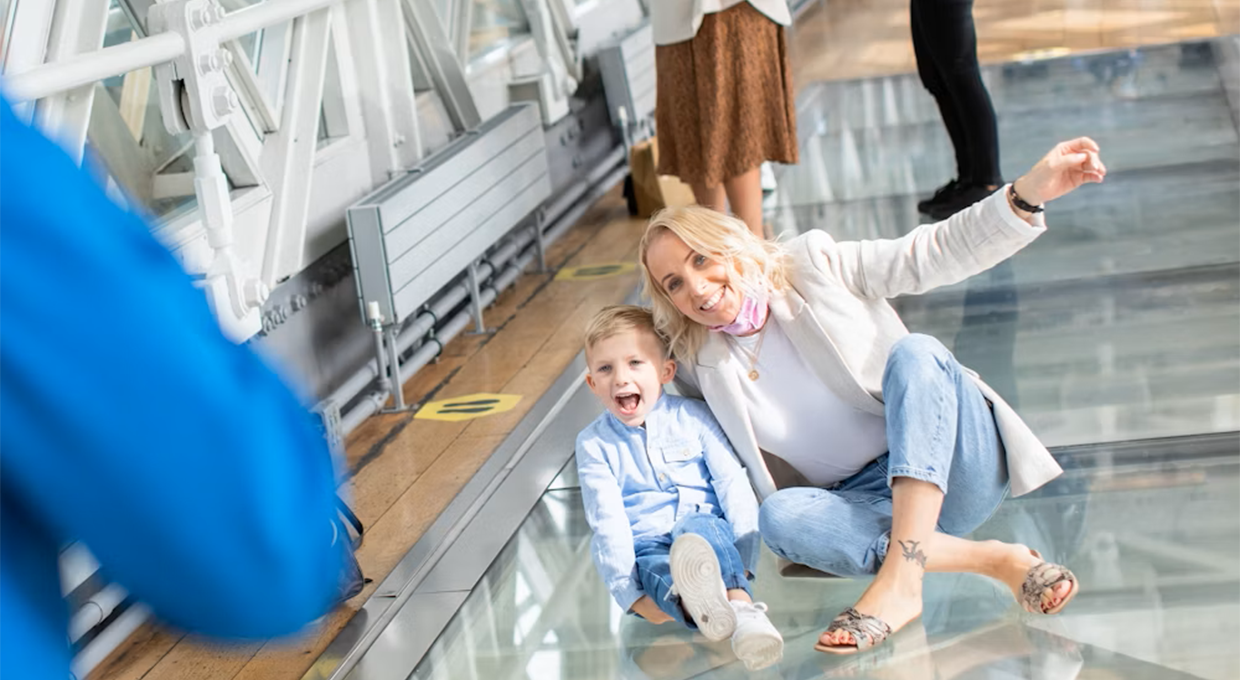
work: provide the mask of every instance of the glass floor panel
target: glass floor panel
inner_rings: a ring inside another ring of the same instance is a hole
[[[785,660],[763,674],[750,674],[733,656],[728,642],[714,643],[671,624],[656,627],[620,611],[594,572],[589,546],[590,539],[572,464],[550,487],[412,675],[415,680],[518,678],[533,680],[628,678],[674,679],[703,678],[1039,678],[1047,680],[1098,678],[1165,680],[1194,677],[1224,680],[1240,677],[1240,564],[1240,477],[1239,438],[1233,434],[1115,446],[1083,447],[1064,456],[1069,472],[1039,492],[1006,503],[974,536],[1022,542],[1072,566],[1082,585],[1081,593],[1061,616],[1035,617],[1022,612],[1004,587],[977,575],[927,575],[924,616],[898,633],[882,648],[851,658],[813,652],[813,642],[835,614],[856,601],[867,581],[836,579],[787,579],[775,575],[774,557],[764,547],[754,597],[769,604],[771,619],[786,638]]]
[[[1087,134],[1099,142],[1110,173],[1104,185],[1088,185],[1049,206],[1047,232],[1006,263],[960,284],[893,301],[910,330],[937,336],[1011,402],[1048,446],[1240,430],[1240,151],[1234,107],[1219,60],[1236,51],[1236,39],[985,68],[999,116],[1004,165],[1011,180],[1019,176],[1056,142]],[[951,177],[954,156],[932,100],[913,75],[812,86],[800,113],[802,126],[809,126],[800,165],[788,168],[767,204],[771,225],[784,238],[818,227],[839,240],[899,237],[921,223],[915,203]]]
[[[1052,205],[1049,231],[1009,262],[961,284],[893,301],[911,330],[937,336],[1011,402],[1064,463],[1066,474],[1038,492],[1006,503],[974,536],[1023,542],[1074,569],[1083,587],[1080,596],[1058,617],[1035,617],[1022,613],[1005,587],[972,575],[928,575],[924,615],[875,651],[847,658],[813,652],[816,635],[864,590],[865,580],[780,578],[765,547],[755,590],[786,639],[785,659],[775,668],[751,675],[732,655],[728,643],[712,643],[670,625],[654,626],[619,611],[594,571],[572,460],[538,503],[410,677],[420,680],[652,678],[1035,678],[1232,679],[1240,677],[1240,341],[1240,156],[1234,102],[1219,65],[1236,43],[1230,39],[986,68],[999,116],[1004,168],[1013,179],[1057,141],[1085,134],[1100,141],[1110,172],[1106,185],[1091,185]],[[786,169],[768,203],[769,219],[782,236],[822,228],[838,239],[898,237],[919,223],[914,203],[950,177],[953,156],[933,103],[913,76],[813,85],[803,94],[801,165]]]

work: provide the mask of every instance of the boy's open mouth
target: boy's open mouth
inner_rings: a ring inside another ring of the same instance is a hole
[[[641,399],[640,395],[636,393],[623,393],[616,395],[615,400],[620,409],[623,414],[628,415],[634,414],[638,409]]]

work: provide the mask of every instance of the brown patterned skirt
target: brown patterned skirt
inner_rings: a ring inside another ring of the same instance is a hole
[[[707,14],[696,36],[689,41],[656,47],[657,94],[656,118],[660,174],[674,175],[687,183],[713,187],[769,161],[792,164],[798,161],[794,95],[784,27],[774,22],[744,1],[723,12]]]

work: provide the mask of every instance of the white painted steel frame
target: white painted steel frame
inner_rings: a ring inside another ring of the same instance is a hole
[[[77,0],[76,2],[56,4],[47,52],[48,60],[60,60],[95,51],[102,47],[107,20],[109,0]],[[92,83],[39,101],[36,107],[34,121],[44,132],[57,141],[76,162],[80,163],[90,121],[96,86]]]
[[[331,29],[329,10],[323,9],[296,19],[293,24],[288,96],[278,130],[267,135],[260,164],[275,197],[263,256],[261,279],[270,286],[300,265],[301,250],[292,246],[303,241],[309,197],[306,175],[293,170],[309,168],[315,155],[320,110]]]
[[[454,0],[455,33],[445,30],[430,0],[267,0],[262,4],[232,11],[222,22],[223,41],[236,57],[243,54],[234,41],[262,29],[264,44],[255,65],[238,58],[226,73],[245,105],[245,116],[236,116],[213,136],[233,189],[230,198],[236,221],[237,249],[256,265],[270,252],[272,264],[261,271],[274,283],[343,239],[343,207],[421,159],[429,148],[420,129],[415,84],[432,85],[460,131],[482,123],[466,78],[470,0]],[[12,0],[2,59],[4,92],[79,159],[88,134],[114,174],[140,189],[137,199],[188,195],[193,178],[185,172],[164,171],[185,149],[168,149],[158,155],[136,142],[114,101],[97,81],[169,61],[186,50],[180,36],[146,36],[145,16],[154,0],[118,0],[139,39],[101,50],[108,19],[108,0]],[[211,255],[196,210],[180,208],[153,228],[190,271],[203,271]],[[75,660],[74,669],[81,677],[147,615],[144,609],[135,606]],[[314,143],[323,91],[329,77],[326,46],[334,44],[334,139],[320,148]],[[535,38],[552,44],[522,50],[522,60],[540,53],[569,55],[569,30],[559,10],[552,13],[555,35]],[[416,79],[407,44],[431,58],[435,78]],[[454,54],[448,35],[462,35],[464,51]],[[294,23],[299,21],[309,27],[295,46]],[[634,0],[603,0],[591,6],[632,5]],[[421,16],[433,31],[413,30],[414,16]],[[487,59],[517,59],[507,47]],[[325,31],[306,14],[330,17]],[[580,63],[580,54],[571,54],[573,67]],[[242,4],[224,0],[228,8]],[[324,49],[306,49],[311,42]]]
[[[481,123],[465,74],[430,0],[336,0],[336,32],[351,42],[349,50],[336,50],[341,91],[332,121],[345,121],[334,132],[346,135],[323,147],[295,153],[289,138],[302,138],[280,127],[298,119],[298,131],[317,125],[314,115],[323,105],[317,55],[305,53],[314,64],[293,53],[293,17],[333,4],[332,0],[270,0],[229,13],[221,23],[221,33],[236,56],[242,53],[234,41],[257,30],[265,30],[256,73],[240,58],[228,69],[228,79],[243,100],[245,113],[216,134],[224,169],[235,189],[232,200],[246,194],[249,207],[235,206],[239,246],[268,285],[274,285],[344,238],[341,212],[352,200],[417,162],[428,150],[419,126],[410,54],[395,44],[409,41],[429,67],[431,79],[457,133]],[[107,11],[105,0],[61,0],[57,3],[16,0],[12,8],[17,41],[7,46],[5,92],[15,99],[47,96],[37,105],[46,111],[45,125],[55,130],[73,156],[80,158],[83,128],[96,127],[91,133],[112,171],[140,202],[187,193],[186,177],[161,172],[161,168],[177,156],[175,149],[154,158],[152,150],[120,136],[122,122],[110,97],[96,98],[91,79],[114,75],[170,59],[184,49],[178,36],[156,35],[93,51],[82,29],[90,24],[88,9]],[[202,266],[201,230],[192,216],[180,212],[168,216],[158,230],[190,271]],[[152,0],[122,0],[122,10],[140,24]],[[568,37],[557,30],[554,36],[543,35],[542,53],[560,54]],[[467,0],[451,4],[455,26],[468,31]],[[610,0],[590,6],[604,12],[612,5],[632,5],[634,0]],[[53,30],[65,40],[49,54],[45,46]],[[531,49],[522,59],[540,59]]]
[[[14,101],[34,100],[141,68],[171,61],[185,52],[186,46],[180,35],[163,33],[43,65],[42,59],[34,60],[41,65],[30,68],[13,67],[6,64],[6,94]],[[232,40],[334,4],[337,0],[269,0],[263,3],[226,15],[219,26],[222,41]],[[60,0],[60,2],[80,2],[84,0]],[[31,62],[23,60],[23,65]]]

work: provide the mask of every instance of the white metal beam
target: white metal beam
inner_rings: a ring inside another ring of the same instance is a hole
[[[48,47],[48,60],[57,61],[100,49],[103,45],[109,0],[61,0],[55,6]],[[56,140],[75,161],[80,164],[90,122],[95,90],[93,82],[38,102],[35,114],[35,123],[50,137]]]
[[[178,173],[166,173],[154,175],[152,193],[153,198],[157,200],[195,195],[194,172],[180,172]]]
[[[463,64],[437,18],[436,11],[430,0],[402,0],[406,29],[414,46],[433,83],[456,130],[461,131],[473,129],[481,123],[481,118],[465,77]]]
[[[248,56],[237,41],[232,41],[225,46],[233,57],[233,64],[229,67],[228,75],[247,114],[253,118],[258,129],[265,133],[278,129],[279,114],[267,99],[264,89],[259,82],[255,67]]]
[[[164,33],[98,50],[92,53],[31,68],[30,64],[42,62],[42,50],[46,48],[45,32],[39,60],[30,61],[24,56],[14,68],[6,64],[6,91],[11,99],[18,101],[34,100],[144,67],[157,65],[173,60],[185,53],[187,47],[180,34]],[[340,0],[268,0],[263,3],[227,15],[219,24],[220,42],[226,42],[273,25],[277,25],[335,3]],[[35,53],[32,45],[30,50],[10,51],[10,60],[27,52]],[[50,21],[51,3],[34,2],[35,6],[46,5]],[[37,28],[36,22],[31,21],[32,29]],[[33,34],[28,41],[37,41]]]
[[[4,48],[4,63],[0,64],[7,75],[36,68],[45,61],[50,33],[55,13],[55,4],[38,0],[11,0],[14,4],[10,7],[11,19],[11,30]],[[16,96],[12,83],[12,77],[4,84],[6,93],[14,103],[23,101],[22,97]],[[14,108],[17,114],[27,120],[33,111],[31,107],[19,105]]]
[[[320,109],[320,125],[324,130],[328,139],[339,139],[350,136],[351,132],[362,132],[355,127],[351,128],[346,105],[345,86],[340,61],[343,56],[349,55],[347,40],[347,31],[343,32],[333,30],[328,46],[324,83]],[[338,45],[342,40],[346,41],[344,45]]]
[[[14,4],[9,8],[12,30],[4,47],[4,63],[0,64],[6,73],[23,71],[42,64],[46,56],[49,38],[56,9],[54,3],[31,0],[11,0]]]
[[[270,286],[301,269],[309,199],[309,184],[306,179],[310,172],[315,154],[320,108],[324,86],[330,29],[330,10],[321,10],[294,20],[288,89],[279,131],[267,135],[259,164],[273,194],[274,202],[263,255],[262,280]]]
[[[411,167],[422,157],[422,146],[418,128],[413,80],[399,0],[353,0],[345,4],[360,98],[366,105],[363,110],[373,181],[377,185],[389,179],[392,173]]]
[[[149,204],[152,197],[152,185],[156,166],[152,152],[149,148],[140,146],[131,133],[116,104],[106,92],[101,84],[96,84],[96,96],[91,111],[89,134],[93,147],[101,157],[111,175],[130,197],[142,204]]]
[[[155,0],[118,0],[118,4],[124,14],[129,17],[135,31],[139,37],[147,37],[146,20],[150,7],[155,4]]]
[[[468,64],[470,57],[470,40],[472,31],[474,0],[457,0],[452,8],[453,15],[451,22],[451,34],[460,64]]]

